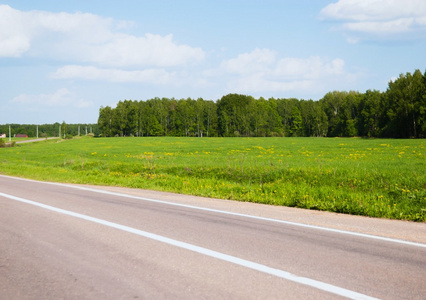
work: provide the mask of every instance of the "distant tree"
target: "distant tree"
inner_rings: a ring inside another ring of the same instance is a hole
[[[65,137],[67,133],[67,125],[64,120],[63,123],[61,125],[61,133],[62,137]]]
[[[384,136],[402,137],[406,138],[411,137],[419,137],[419,132],[422,132],[422,121],[424,118],[424,98],[425,92],[424,77],[418,69],[413,73],[400,74],[398,79],[389,82],[389,86],[386,92],[385,102],[385,106],[387,114],[387,120],[385,121]]]
[[[273,98],[269,98],[267,102],[266,110],[267,114],[267,119],[266,130],[267,136],[282,136],[283,132],[281,124],[281,118],[278,112],[277,104],[277,100]]]
[[[344,103],[345,99],[348,94],[348,92],[337,91],[333,91],[326,94],[320,101],[321,102],[328,119],[328,124],[329,126],[327,136],[343,136],[342,130],[341,109]]]
[[[251,126],[253,134],[253,135],[258,137],[261,136],[266,136],[267,134],[267,129],[268,107],[268,103],[265,99],[261,97],[261,98],[251,103],[250,111],[251,119]]]
[[[290,125],[290,132],[291,136],[300,136],[302,132],[302,118],[301,113],[298,107],[297,106],[293,106],[291,114]]]
[[[326,94],[319,101],[278,98],[266,100],[262,97],[255,99],[250,96],[238,94],[227,94],[216,102],[200,98],[196,100],[189,98],[180,100],[164,98],[156,98],[143,101],[126,100],[118,102],[116,108],[100,107],[97,129],[105,136],[124,135],[149,136],[168,135],[185,136],[337,136],[400,137],[426,137],[426,71],[423,75],[418,69],[413,73],[401,74],[398,79],[390,82],[386,92],[368,90],[364,93],[349,91],[334,91]],[[12,124],[13,132],[20,133],[35,134],[34,126],[26,125]],[[49,132],[53,135],[59,126],[53,124],[52,127],[40,127],[41,132]],[[73,134],[76,127],[70,125],[67,130]]]
[[[423,93],[422,97],[418,100],[420,101],[419,108],[419,117],[418,121],[419,131],[418,136],[424,138],[426,137],[426,71],[424,72],[422,81],[423,83]]]
[[[195,124],[196,128],[196,136],[201,137],[203,137],[204,129],[204,118],[205,114],[204,112],[206,107],[205,102],[202,98],[199,98],[193,103],[194,107]]]
[[[291,136],[292,134],[291,128],[292,122],[292,116],[293,108],[298,105],[299,101],[300,100],[293,98],[289,98],[291,99],[277,99],[277,108],[278,114],[280,117],[282,125],[282,131],[284,136]]]
[[[102,107],[102,105],[99,111],[98,124],[102,135],[108,137],[114,136],[113,131],[113,122],[112,124],[113,118],[113,111],[110,106]]]
[[[316,137],[323,137],[327,136],[328,128],[328,119],[326,114],[323,108],[321,103],[317,101],[314,106],[314,111],[312,117],[313,118],[312,123],[312,135]]]
[[[342,105],[341,110],[341,115],[340,119],[341,125],[340,124],[341,132],[341,136],[352,137],[358,135],[357,125],[358,115],[358,109],[360,100],[361,100],[359,92],[350,91],[346,96]]]
[[[151,111],[157,121],[151,120],[155,123],[157,123],[161,126],[158,128],[156,130],[157,133],[154,135],[166,135],[168,131],[168,122],[169,112],[168,105],[170,100],[166,98],[161,99],[157,97],[158,98],[154,98],[147,101],[148,105],[151,107]]]
[[[360,135],[370,137],[376,137],[380,135],[381,128],[380,127],[380,123],[382,112],[382,103],[383,95],[380,91],[374,90],[367,90],[362,96],[359,106],[360,111],[358,127]]]
[[[243,95],[237,94],[229,94],[222,97],[217,103],[217,110],[220,134],[223,136],[232,136],[249,135],[250,131],[250,110],[251,104],[254,99],[250,96]]]
[[[182,99],[178,101],[177,109],[178,119],[179,119],[178,124],[179,131],[185,136],[190,136],[192,131],[194,133],[195,117],[194,105],[195,101],[189,98],[187,99]]]
[[[212,101],[205,101],[204,120],[204,127],[206,131],[206,136],[217,136],[218,130],[218,124],[217,107],[216,103]]]

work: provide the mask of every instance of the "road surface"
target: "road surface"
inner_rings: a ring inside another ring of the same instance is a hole
[[[328,213],[196,197],[131,189],[45,183],[0,175],[0,298],[5,299],[326,299],[426,299],[426,224],[349,216]]]
[[[44,141],[54,139],[59,139],[59,137],[50,137],[46,138],[39,138],[24,140],[16,141],[16,144],[28,143]]]

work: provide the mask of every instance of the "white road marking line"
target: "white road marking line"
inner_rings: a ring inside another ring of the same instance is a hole
[[[426,248],[426,244],[379,236],[349,231],[330,228],[294,222],[277,219],[263,217],[245,214],[213,209],[190,205],[171,202],[143,197],[120,193],[80,186],[60,183],[38,181],[29,179],[0,175],[0,177],[7,177],[7,178],[25,181],[41,183],[50,185],[63,186],[76,189],[98,193],[121,197],[145,201],[156,203],[187,208],[235,216],[260,220],[264,221],[284,224],[294,226],[318,230],[366,238],[395,243],[418,247]]]
[[[273,268],[257,263],[219,252],[198,246],[169,238],[159,235],[115,223],[89,216],[58,208],[22,198],[0,192],[0,196],[16,201],[28,204],[66,215],[103,225],[131,233],[160,242],[198,253],[207,256],[231,263],[244,267],[288,280],[294,282],[319,289],[331,293],[351,299],[367,299],[371,300],[376,298],[359,293],[343,288],[305,277],[301,277],[282,270]]]

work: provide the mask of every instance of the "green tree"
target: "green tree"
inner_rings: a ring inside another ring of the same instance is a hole
[[[342,136],[343,134],[342,130],[341,109],[344,103],[345,99],[348,94],[348,92],[337,91],[333,91],[326,94],[320,101],[321,102],[328,119],[329,126],[327,136]]]
[[[161,135],[166,135],[168,131],[169,113],[169,108],[168,110],[169,102],[170,100],[166,98],[155,98],[147,101],[147,102],[151,108],[151,111],[157,120],[161,128],[161,130],[157,130],[157,132],[161,132],[160,136]]]
[[[425,88],[424,81],[424,77],[418,69],[413,74],[409,73],[404,74],[400,74],[399,78],[394,81],[390,81],[386,94],[386,104],[387,118],[384,133],[385,136],[401,137],[405,138],[412,137],[419,137],[419,132],[422,132],[422,125],[423,113]]]
[[[102,136],[110,137],[114,135],[113,132],[112,119],[113,121],[113,111],[110,106],[102,107],[102,105],[99,111],[98,123]]]
[[[133,101],[127,100],[119,101],[114,111],[112,121],[113,125],[120,136],[128,136],[132,135],[137,132],[137,115],[136,111],[138,107],[134,105]]]
[[[218,124],[217,110],[217,106],[215,102],[211,101],[205,101],[204,120],[204,127],[206,131],[206,135],[209,136],[217,136]]]
[[[202,136],[354,136],[359,135],[373,137],[379,136],[390,137],[426,137],[426,71],[423,75],[418,69],[413,73],[400,74],[399,78],[390,82],[386,93],[368,90],[363,94],[357,92],[335,91],[327,93],[320,101],[289,99],[265,99],[261,97],[257,100],[250,96],[237,94],[227,94],[216,102],[200,99],[194,100],[190,98],[178,100],[165,98],[156,98],[139,102],[127,100],[118,102],[116,108],[100,107],[97,127],[102,136],[127,135],[145,136],[150,135]],[[10,124],[14,133],[25,133],[31,136],[35,135],[35,125]],[[55,135],[59,124],[40,126],[40,132]],[[69,125],[67,130],[73,134],[79,124]]]
[[[267,135],[270,136],[282,136],[283,132],[281,124],[281,118],[279,114],[278,113],[278,107],[277,100],[273,98],[269,98],[267,104],[268,102],[267,109]]]
[[[360,99],[360,93],[352,91],[348,93],[344,99],[341,109],[340,114],[341,114],[340,119],[341,136],[352,137],[358,135],[357,125],[358,115],[358,111]]]
[[[302,118],[301,113],[298,107],[297,106],[293,106],[291,114],[290,125],[290,132],[291,136],[300,136],[302,132]]]
[[[140,136],[161,136],[163,133],[163,128],[160,123],[157,117],[153,112],[153,106],[149,99],[148,101],[140,101],[138,104],[139,113],[138,115],[140,119],[138,122],[140,126],[139,132]]]
[[[194,130],[195,116],[194,107],[193,103],[196,102],[190,98],[186,98],[188,99],[182,99],[178,101],[177,110],[178,119],[177,123],[178,127],[178,131],[180,132],[180,135],[189,136],[191,136],[191,134]]]
[[[169,110],[168,117],[168,134],[170,135],[179,136],[179,133],[178,122],[179,124],[177,107],[178,105],[178,101],[172,97],[168,103],[168,112]]]
[[[419,131],[418,136],[424,138],[426,137],[426,70],[423,76],[423,81],[422,79],[423,86],[422,90],[423,90],[422,94],[423,94],[419,102],[419,117],[418,121]]]
[[[201,98],[199,98],[193,103],[194,107],[195,122],[196,130],[196,136],[201,137],[203,137],[204,129],[205,106],[205,101]]]
[[[313,136],[318,137],[323,137],[327,136],[328,128],[328,119],[326,114],[323,108],[321,103],[318,101],[316,101],[314,107],[314,111],[312,115],[313,120],[312,121],[312,128]]]
[[[61,125],[61,134],[62,136],[60,137],[65,137],[67,132],[67,125],[65,121],[63,121]]]
[[[241,136],[239,135],[248,136],[250,133],[250,109],[251,103],[255,100],[250,96],[243,95],[237,94],[228,94],[220,99],[217,104],[217,109],[218,119],[220,134],[223,136]]]
[[[257,100],[252,102],[251,104],[251,108],[249,109],[251,117],[251,128],[254,135],[255,136],[259,137],[260,136],[266,136],[267,134],[268,102],[262,97]]]
[[[359,107],[359,109],[361,112],[359,118],[359,131],[360,135],[370,137],[378,137],[380,134],[380,123],[382,112],[382,101],[383,95],[380,91],[374,90],[367,90],[362,96]]]
[[[298,105],[299,101],[300,100],[293,98],[289,98],[291,99],[277,99],[277,108],[278,114],[281,120],[282,126],[282,131],[284,136],[291,136],[292,134],[291,128],[292,122],[292,116],[293,108]]]

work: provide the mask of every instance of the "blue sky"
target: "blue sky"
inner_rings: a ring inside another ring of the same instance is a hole
[[[330,90],[353,90],[364,92],[369,89],[386,90],[388,82],[400,74],[418,69],[424,72],[426,67],[426,1],[422,0],[291,0],[287,1],[259,0],[136,1],[84,0],[62,1],[50,0],[0,1],[0,102],[1,106],[0,123],[42,124],[64,121],[68,123],[96,123],[100,106],[114,106],[119,100],[146,100],[154,97],[219,99],[229,93],[239,93],[259,97],[291,98],[320,100]]]

